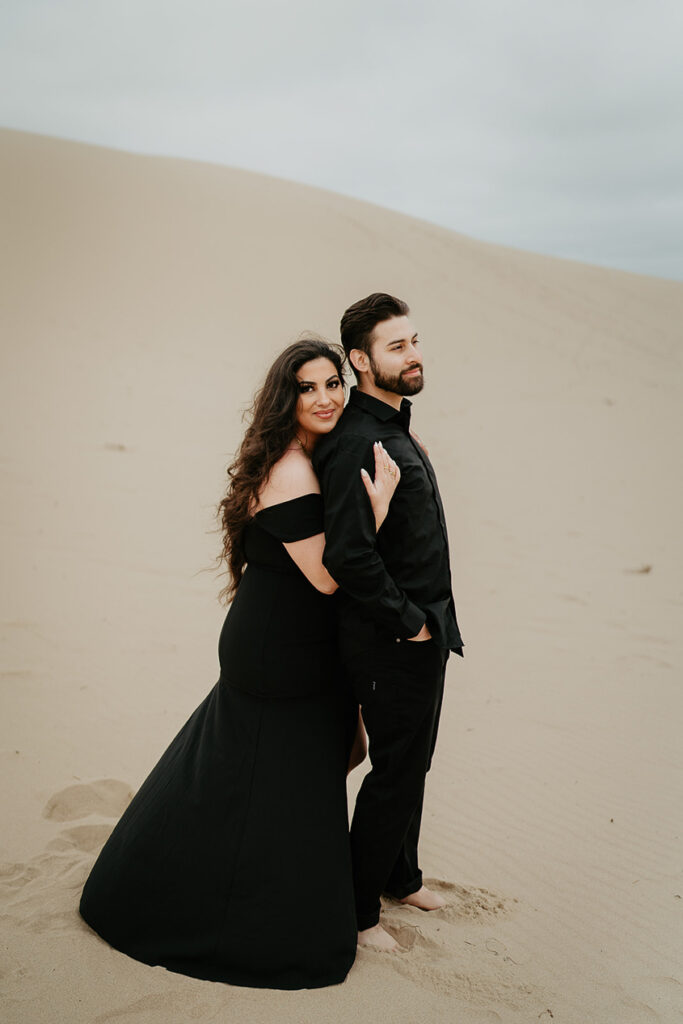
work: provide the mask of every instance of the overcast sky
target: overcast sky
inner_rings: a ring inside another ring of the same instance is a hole
[[[3,0],[0,11],[0,123],[5,126],[83,140],[139,152],[184,156],[256,170],[335,190],[418,216],[481,239],[656,275],[683,279],[683,0],[179,0]]]

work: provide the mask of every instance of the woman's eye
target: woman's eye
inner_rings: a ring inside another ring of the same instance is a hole
[[[300,393],[306,393],[310,391],[311,389],[311,385],[309,384],[302,384],[299,388]]]
[[[338,380],[334,380],[336,381],[331,381],[328,385],[328,387],[332,389],[336,389],[340,386],[341,382]]]

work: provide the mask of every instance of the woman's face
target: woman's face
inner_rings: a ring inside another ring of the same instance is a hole
[[[344,393],[341,379],[332,361],[324,357],[318,357],[303,364],[295,374],[299,383],[299,396],[296,408],[296,416],[298,427],[297,434],[305,434],[308,438],[327,433],[332,430],[342,413],[344,404]]]

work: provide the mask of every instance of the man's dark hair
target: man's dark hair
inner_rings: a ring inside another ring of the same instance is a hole
[[[371,336],[376,324],[395,317],[408,315],[410,311],[407,303],[386,293],[374,293],[350,306],[343,315],[340,324],[341,341],[347,357],[352,349],[358,349],[370,356],[371,348]],[[359,374],[353,366],[357,379]]]

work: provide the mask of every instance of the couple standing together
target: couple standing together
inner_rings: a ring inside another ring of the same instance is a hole
[[[146,779],[106,843],[86,883],[79,908],[86,922],[114,947],[143,962],[201,978],[249,986],[288,989],[325,986],[343,981],[354,961],[357,943],[393,950],[397,944],[380,923],[380,894],[429,911],[444,903],[423,885],[417,853],[425,782],[435,745],[448,653],[463,653],[452,596],[445,518],[434,472],[424,447],[410,429],[410,396],[423,389],[422,355],[406,303],[377,292],[349,307],[341,321],[341,341],[358,381],[344,410],[343,360],[337,348],[315,339],[293,343],[276,359],[256,397],[249,426],[229,473],[228,493],[222,502],[223,553],[232,580],[225,593],[233,599],[219,640],[220,678]],[[358,794],[349,840],[345,775],[365,757],[365,723],[371,766]]]

